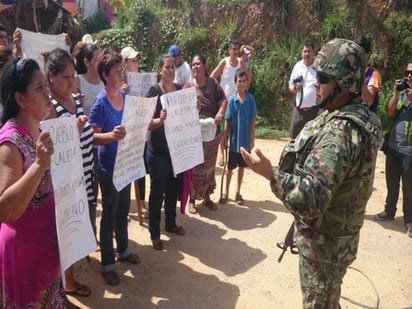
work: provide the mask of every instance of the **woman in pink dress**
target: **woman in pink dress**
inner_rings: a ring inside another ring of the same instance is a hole
[[[2,77],[2,102],[4,109],[2,119],[3,125],[0,130],[0,246],[0,308],[67,308],[60,275],[58,246],[55,222],[55,206],[49,166],[53,152],[53,144],[49,133],[40,131],[39,123],[50,113],[50,103],[44,77],[34,59],[14,60],[5,70]]]

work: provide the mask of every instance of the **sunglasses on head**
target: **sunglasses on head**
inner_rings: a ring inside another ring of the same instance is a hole
[[[324,73],[320,72],[316,72],[316,77],[317,81],[321,84],[325,84],[329,83],[329,82],[332,78],[332,77]]]
[[[14,70],[15,74],[21,74],[21,73],[24,69],[25,65],[28,63],[30,58],[17,58],[14,65]]]
[[[405,72],[405,76],[409,76],[407,75],[412,74],[412,70],[406,70]]]

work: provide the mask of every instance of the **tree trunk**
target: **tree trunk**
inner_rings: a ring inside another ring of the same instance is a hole
[[[36,7],[35,1],[33,1],[32,4],[33,20],[33,21],[35,28],[36,32],[39,32],[39,28],[37,20]]]

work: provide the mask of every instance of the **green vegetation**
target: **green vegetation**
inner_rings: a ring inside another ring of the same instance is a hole
[[[327,14],[321,26],[321,31],[323,35],[323,42],[333,38],[338,37],[350,37],[349,20],[349,15],[350,13],[348,7],[340,7],[333,10],[333,11]]]
[[[355,1],[351,0],[280,0],[274,1],[264,0],[251,2],[242,0],[182,0],[168,1],[169,7],[164,0],[116,0],[117,18],[111,29],[99,32],[97,36],[102,47],[110,47],[119,51],[126,46],[132,46],[144,52],[141,66],[144,71],[151,71],[156,69],[160,55],[165,53],[170,45],[176,43],[182,48],[186,62],[190,62],[192,56],[199,53],[205,55],[208,60],[209,71],[213,69],[221,58],[226,56],[228,40],[234,37],[254,46],[257,52],[252,62],[251,70],[253,79],[251,89],[256,99],[259,117],[257,121],[257,135],[270,137],[286,135],[289,126],[293,97],[288,93],[287,84],[293,66],[300,57],[301,46],[306,38],[311,37],[318,47],[333,37],[344,37],[355,39],[364,36],[370,37],[373,43],[372,63],[381,73],[383,80],[378,113],[387,128],[390,122],[385,115],[386,104],[392,95],[394,80],[402,76],[403,69],[399,67],[408,57],[412,57],[412,20],[411,7],[408,1],[400,1],[392,5],[392,12],[381,14],[374,20],[365,21],[365,16],[370,16],[371,4],[366,0]],[[88,21],[88,32],[94,24],[105,30],[104,23],[96,16],[97,21]],[[250,21],[252,8],[256,18]]]
[[[104,12],[100,10],[98,10],[95,14],[85,19],[85,21],[84,21],[86,29],[88,33],[93,33],[108,29],[111,27],[109,22]]]

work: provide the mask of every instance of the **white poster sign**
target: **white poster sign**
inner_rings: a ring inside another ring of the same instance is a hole
[[[199,122],[199,116],[197,106],[197,100],[195,86],[185,89],[169,93],[161,96],[162,107],[167,110],[167,116],[164,125],[166,138],[171,158],[174,174],[175,176],[180,173],[190,169],[204,162],[201,130]]]
[[[51,163],[51,171],[55,200],[56,222],[62,277],[64,280],[64,271],[71,265],[95,250],[97,246],[89,216],[89,211],[83,171],[82,155],[80,147],[80,140],[77,125],[76,116],[59,118],[43,121],[41,124],[42,131],[49,131],[54,145],[54,152]]]
[[[119,141],[117,151],[114,168],[113,179],[113,183],[116,189],[120,191],[126,186],[133,181],[143,177],[146,173],[143,156],[146,137],[148,127],[153,115],[155,106],[157,101],[157,97],[148,98],[126,95],[125,105],[121,125],[125,127],[126,131],[126,135],[125,138]]]
[[[147,93],[151,86],[157,83],[157,77],[158,73],[154,72],[149,73],[129,72],[128,72],[127,76],[127,80],[130,90],[129,94],[133,96],[144,97]]]
[[[39,33],[29,31],[24,29],[18,28],[22,35],[22,40],[21,45],[23,56],[24,57],[35,59],[39,64],[42,71],[44,71],[44,60],[41,54],[52,50],[57,47],[59,47],[69,52],[71,47],[66,44],[66,33],[59,34],[55,35]]]

